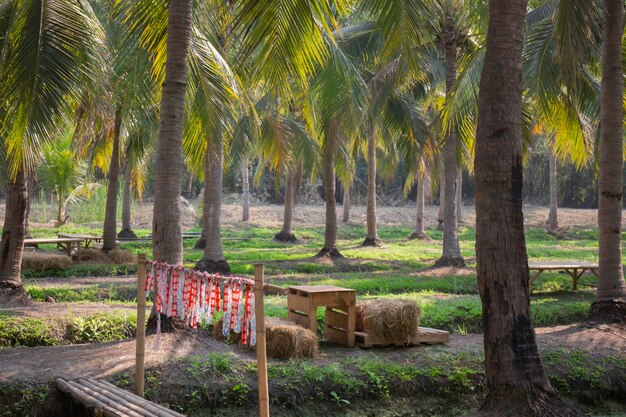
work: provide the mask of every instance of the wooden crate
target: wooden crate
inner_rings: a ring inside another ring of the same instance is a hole
[[[362,347],[387,346],[402,346],[422,344],[447,344],[449,341],[449,332],[447,331],[423,327],[418,327],[418,334],[409,340],[401,340],[385,339],[379,338],[362,331],[355,331],[355,337],[356,345]]]

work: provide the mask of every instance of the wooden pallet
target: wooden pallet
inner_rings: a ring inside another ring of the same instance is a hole
[[[86,408],[89,415],[111,417],[186,417],[181,414],[168,409],[160,405],[148,401],[143,398],[121,389],[107,382],[96,380],[92,378],[81,378],[77,380],[65,380],[58,377],[56,381],[58,389],[69,395],[77,402],[82,404]]]
[[[418,327],[418,331],[417,335],[410,339],[397,340],[383,339],[369,334],[365,332],[359,331],[355,332],[356,345],[362,347],[387,346],[402,346],[422,344],[447,344],[449,341],[449,332],[447,331],[424,327]]]

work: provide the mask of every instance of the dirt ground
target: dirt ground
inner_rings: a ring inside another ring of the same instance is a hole
[[[94,344],[6,349],[0,350],[0,383],[24,381],[31,383],[45,382],[54,377],[60,376],[71,378],[88,376],[102,378],[133,369],[135,361],[135,340]],[[577,349],[598,355],[611,354],[623,354],[626,350],[626,329],[617,325],[606,325],[598,327],[592,327],[585,324],[576,324],[547,328],[538,328],[536,332],[540,349],[552,348]],[[230,353],[234,359],[255,361],[255,354],[222,343],[203,333],[187,332],[183,335],[177,334],[161,334],[159,351],[153,350],[156,336],[148,336],[146,342],[146,368],[173,361],[179,358],[210,352]],[[448,346],[418,346],[397,348],[363,349],[358,348],[352,349],[323,345],[315,361],[320,364],[337,361],[343,358],[366,355],[370,352],[385,354],[390,359],[414,358],[418,352],[422,355],[426,355],[430,352],[447,352],[454,354],[461,352],[482,352],[482,335],[478,334],[460,335],[452,334]]]
[[[377,206],[379,224],[383,226],[410,226],[414,225],[416,208],[412,203],[397,207]],[[250,226],[278,227],[282,225],[283,205],[252,205],[250,209]],[[562,226],[582,228],[597,227],[597,209],[575,209],[559,208],[559,221]],[[293,221],[295,227],[318,227],[324,224],[324,205],[299,205],[295,208]],[[531,205],[524,205],[525,224],[528,226],[543,227],[548,216],[548,208]],[[133,215],[133,227],[147,229],[151,228],[153,204],[151,201],[143,201]],[[193,200],[187,205],[183,205],[183,224],[185,228],[190,228],[198,225],[198,213],[197,209],[199,201]],[[222,223],[227,224],[240,224],[241,206],[236,204],[222,204]],[[426,205],[425,210],[425,228],[433,228],[437,226],[437,216],[438,206]],[[365,224],[366,207],[362,206],[352,206],[351,213],[351,224]],[[467,205],[463,207],[462,223],[472,227],[475,223],[474,206]],[[37,223],[37,212],[32,212],[31,217],[31,226],[36,227],[44,227],[50,225]],[[4,220],[5,203],[0,201],[0,223]],[[94,223],[89,226],[102,227],[102,224]],[[624,224],[626,227],[626,215],[623,215]],[[337,208],[341,212],[341,205]]]

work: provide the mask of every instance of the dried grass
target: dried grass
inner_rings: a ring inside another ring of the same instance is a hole
[[[81,261],[90,261],[96,263],[106,264],[111,263],[111,259],[101,249],[91,248],[82,248],[81,251]]]
[[[273,317],[266,317],[266,345],[267,355],[274,358],[283,359],[314,358],[318,349],[318,340],[316,334],[310,330],[302,327],[291,321]],[[241,334],[231,333],[227,338],[222,334],[223,319],[216,321],[213,327],[213,336],[216,340],[236,344],[241,342]]]
[[[108,252],[108,256],[114,263],[119,264],[133,264],[137,263],[137,255],[131,251],[119,249],[115,249]]]
[[[49,270],[66,270],[72,265],[72,261],[69,256],[61,254],[36,252],[24,252],[22,259],[22,269],[42,271]]]
[[[418,330],[420,313],[420,309],[417,303],[413,300],[391,299],[384,299],[361,302],[357,304],[356,331],[364,331],[376,337],[393,340],[407,340],[415,336]]]

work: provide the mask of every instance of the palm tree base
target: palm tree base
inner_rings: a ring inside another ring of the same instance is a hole
[[[196,264],[195,269],[200,271],[204,271],[212,273],[217,273],[226,274],[230,273],[230,266],[226,260],[216,260],[218,261],[203,258]]]
[[[292,243],[296,243],[298,240],[295,234],[282,231],[275,235],[273,239],[274,241]]]
[[[444,225],[443,221],[439,221],[438,219],[438,223],[437,230],[443,231],[444,229]]]
[[[176,317],[169,317],[161,313],[161,333],[177,333],[182,331],[184,332],[189,331],[190,328],[186,322]],[[146,327],[146,335],[153,335],[157,333],[157,317],[156,313],[150,315],[147,322]]]
[[[337,248],[333,248],[329,249],[327,248],[323,248],[313,257],[318,259],[322,258],[343,259],[344,257],[338,250]]]
[[[206,238],[203,234],[198,240],[194,246],[194,249],[199,250],[201,250],[205,248],[206,244]]]
[[[429,241],[432,239],[428,236],[423,232],[418,232],[414,231],[408,238],[408,240],[418,240]]]
[[[461,257],[443,257],[442,255],[442,257],[438,259],[435,263],[435,267],[455,267],[462,268],[466,267],[466,265],[463,258]]]
[[[366,247],[382,247],[383,243],[378,236],[372,238],[370,237],[366,237],[366,238],[361,245],[361,246]]]
[[[538,417],[542,416],[561,417],[582,417],[586,415],[575,408],[571,405],[560,398],[557,391],[551,390],[549,391],[538,387],[533,390],[524,390],[516,389],[502,390],[496,395],[488,395],[480,410],[476,413],[470,415],[465,417],[499,417],[503,416],[512,417]]]
[[[126,239],[137,239],[138,236],[131,230],[133,229],[123,229],[118,233],[117,237],[119,238]]]
[[[29,296],[26,293],[22,285],[15,285],[4,283],[0,283],[0,306],[4,307],[19,306],[25,306],[30,304],[31,300]]]
[[[626,323],[626,302],[619,300],[612,300],[599,300],[592,303],[587,318],[587,322],[600,323]]]

